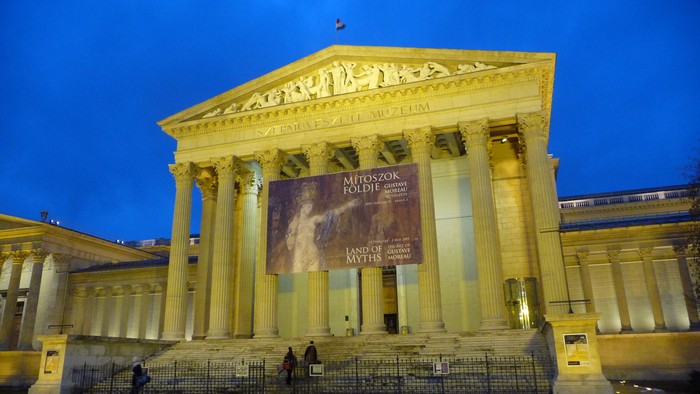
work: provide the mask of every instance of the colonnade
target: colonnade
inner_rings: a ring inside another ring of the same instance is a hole
[[[72,311],[69,315],[73,326],[67,331],[76,335],[89,335],[111,337],[149,339],[158,339],[158,333],[162,332],[163,312],[165,304],[163,297],[165,286],[159,283],[147,284],[148,283],[112,286],[108,285],[96,285],[74,286],[72,293]]]
[[[212,166],[201,168],[195,163],[180,163],[169,166],[177,182],[163,335],[163,339],[183,339],[186,320],[186,272],[191,209],[191,192],[196,179],[203,196],[202,224],[197,289],[212,289],[206,294],[197,290],[195,305],[195,338],[225,339],[233,336],[276,337],[280,334],[277,318],[278,276],[266,274],[266,251],[268,184],[280,178],[281,167],[287,162],[287,154],[279,148],[254,153],[261,170],[260,178],[256,173],[249,176],[255,187],[248,187],[247,202],[241,210],[243,217],[242,229],[238,234],[234,224],[238,222],[232,209],[236,205],[235,180],[251,168],[232,156],[211,159]],[[488,149],[490,132],[487,118],[458,124],[469,154],[482,314],[481,329],[502,329],[507,327],[502,289],[502,272],[496,216],[491,183]],[[537,231],[537,243],[545,302],[565,300],[567,292],[558,232],[546,230],[559,228],[557,199],[547,153],[549,118],[547,111],[517,115],[518,130],[525,148],[527,173]],[[410,158],[418,167],[424,263],[418,265],[418,283],[420,306],[419,332],[444,332],[431,167],[431,155],[436,135],[431,127],[403,130],[403,136],[411,152]],[[384,306],[381,268],[362,268],[362,334],[382,334],[387,332],[383,319]],[[331,336],[328,313],[328,272],[308,272],[309,312],[306,336]],[[329,160],[333,155],[333,140],[299,147],[308,159],[310,176],[327,174]],[[382,144],[379,134],[351,140],[359,156],[359,170],[376,167]],[[253,302],[252,334],[240,326],[232,330],[229,316],[233,305],[242,305],[247,301]],[[259,189],[260,210],[256,235],[250,224],[257,216],[251,199]],[[233,283],[255,283],[255,298],[251,287],[237,286],[234,295],[231,291]],[[554,313],[560,307],[547,303],[545,309]],[[206,171],[209,184],[199,179]],[[254,281],[248,281],[254,268]]]
[[[664,332],[668,331],[653,255],[655,247],[641,247],[636,250],[642,264],[644,285],[654,324],[653,332]],[[611,272],[615,295],[615,301],[619,316],[620,333],[631,333],[635,332],[633,327],[628,297],[630,292],[625,282],[621,259],[620,260],[621,249],[611,247],[606,250],[606,256]],[[687,251],[687,245],[674,245],[673,250],[675,255],[681,283],[685,309],[688,317],[689,327],[693,330],[700,329],[700,319],[695,295],[693,291],[691,278],[686,255]],[[586,307],[586,312],[591,313],[600,312],[596,302],[596,295],[593,288],[589,258],[590,252],[586,249],[582,249],[575,252],[579,267],[581,286]]]
[[[14,350],[13,336],[15,328],[15,317],[18,313],[17,309],[20,291],[20,282],[25,262],[31,261],[31,271],[28,288],[21,315],[22,317],[19,335],[17,339],[17,350],[33,350],[34,335],[37,328],[37,315],[43,275],[47,258],[51,256],[51,265],[48,269],[55,269],[57,273],[57,282],[54,288],[55,293],[47,296],[53,303],[46,320],[55,324],[61,324],[65,301],[63,294],[67,285],[67,272],[66,268],[69,256],[49,252],[41,248],[35,248],[30,250],[18,250],[0,254],[0,268],[6,260],[11,259],[10,277],[8,283],[7,295],[4,302],[0,324],[0,350]]]

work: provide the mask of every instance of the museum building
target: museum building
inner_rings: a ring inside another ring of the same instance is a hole
[[[49,223],[0,215],[0,251],[2,256],[0,350],[40,351],[43,337],[62,334],[167,341],[370,336],[396,334],[411,342],[411,336],[536,329],[580,316],[593,326],[578,328],[598,339],[600,358],[589,372],[596,379],[633,373],[639,366],[616,354],[647,345],[666,351],[664,359],[647,366],[671,375],[686,374],[700,363],[685,352],[700,339],[695,331],[699,326],[692,262],[686,242],[691,223],[686,186],[679,186],[561,198],[555,192],[559,160],[547,152],[556,55],[547,53],[341,46],[335,45],[308,56],[158,122],[162,130],[178,142],[173,163],[168,166],[174,177],[174,210],[171,240],[128,245],[107,241]],[[192,212],[201,212],[201,228],[191,229]],[[201,202],[192,198],[195,187],[201,194]]]

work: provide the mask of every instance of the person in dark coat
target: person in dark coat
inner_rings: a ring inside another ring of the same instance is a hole
[[[141,363],[141,358],[138,356],[134,356],[132,362],[133,360],[132,371],[132,388],[130,392],[132,394],[137,394],[141,387],[138,382],[138,378],[143,375],[143,369]]]
[[[308,377],[309,373],[309,369],[311,364],[315,364],[318,363],[318,359],[317,350],[314,344],[314,340],[311,340],[309,345],[306,349],[304,354],[304,358],[306,366],[306,374]]]
[[[296,366],[297,360],[293,352],[291,347],[289,347],[284,359],[283,368],[287,372],[286,380],[286,384],[289,385],[291,384],[293,371]]]

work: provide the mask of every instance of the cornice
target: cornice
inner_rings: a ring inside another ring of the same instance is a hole
[[[385,106],[413,101],[419,98],[426,99],[515,84],[535,81],[539,82],[542,90],[542,72],[530,64],[525,68],[506,71],[495,69],[480,72],[481,76],[470,76],[463,74],[390,87],[347,94],[289,104],[281,104],[277,106],[235,113],[225,116],[199,119],[164,127],[164,131],[177,139],[217,132],[230,131],[240,128],[262,127],[279,123],[281,119],[289,123],[311,115],[318,116],[330,116],[343,113],[349,109],[358,110],[368,109],[378,105]]]

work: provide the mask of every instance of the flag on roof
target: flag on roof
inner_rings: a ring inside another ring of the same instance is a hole
[[[346,25],[342,22],[340,18],[339,17],[336,21],[336,31],[340,30],[345,29]]]

